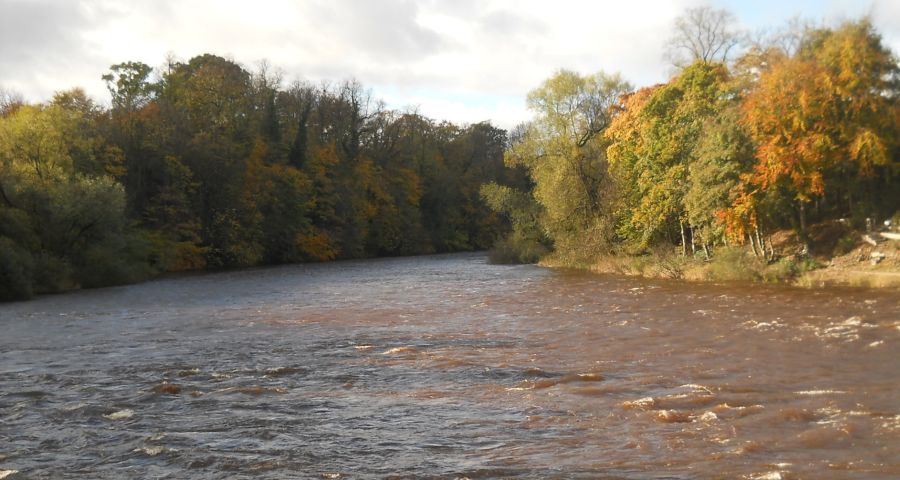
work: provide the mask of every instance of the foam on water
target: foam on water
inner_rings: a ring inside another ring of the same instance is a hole
[[[102,416],[110,420],[121,420],[128,419],[134,416],[134,411],[130,409],[124,409],[108,414]]]
[[[870,478],[899,478],[900,468],[883,460],[900,457],[900,411],[895,398],[900,359],[892,347],[900,340],[900,293],[853,290],[798,290],[781,286],[702,285],[544,270],[533,266],[491,266],[476,254],[307,265],[168,278],[146,284],[44,297],[32,302],[0,305],[0,409],[3,413],[0,460],[11,478],[63,478],[76,473],[87,478],[120,478],[134,471],[161,478],[284,478],[303,473],[324,478],[746,478]]]

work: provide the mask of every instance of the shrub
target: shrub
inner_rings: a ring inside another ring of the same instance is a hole
[[[489,262],[496,264],[511,264],[534,263],[538,262],[541,258],[549,252],[546,246],[537,241],[525,238],[520,235],[513,233],[497,242],[493,248],[489,251]]]
[[[822,267],[822,265],[813,258],[809,257],[798,258],[792,257],[785,257],[766,268],[762,273],[763,280],[767,282],[784,282],[789,281],[805,273]]]
[[[91,288],[138,282],[148,278],[156,272],[146,260],[150,256],[151,244],[146,240],[136,236],[127,236],[123,238],[111,239],[104,243],[96,245],[86,250],[80,258],[80,264],[76,274],[78,282],[82,287]]]
[[[842,237],[838,240],[833,250],[833,256],[839,256],[847,254],[856,248],[860,242],[860,234],[853,232]]]
[[[717,250],[708,265],[707,270],[707,276],[709,280],[726,281],[754,281],[760,278],[760,271],[764,266],[764,262],[760,259],[753,256],[744,248],[732,247],[728,248],[722,248]]]
[[[785,257],[770,265],[763,271],[762,279],[766,282],[775,283],[788,281],[798,275],[799,269],[796,262],[791,258]]]
[[[34,262],[30,253],[20,247],[10,239],[5,237],[0,237],[0,301],[22,300],[31,298],[34,294],[33,282]]]
[[[76,288],[77,284],[74,279],[73,271],[69,263],[60,258],[46,253],[34,255],[34,283],[35,293],[56,293],[71,289]]]

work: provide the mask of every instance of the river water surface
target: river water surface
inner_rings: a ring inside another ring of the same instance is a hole
[[[293,266],[164,279],[140,285],[69,293],[0,307],[0,472],[16,470],[8,478],[508,478],[668,478],[827,479],[900,477],[900,304],[899,292],[679,283],[546,270],[533,266],[493,266],[482,255],[468,254]]]

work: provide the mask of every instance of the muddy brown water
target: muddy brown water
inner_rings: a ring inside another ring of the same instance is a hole
[[[589,478],[659,479],[718,478],[783,479],[900,478],[900,292],[701,284],[644,280],[520,266],[490,266],[483,255],[467,254],[294,266],[164,279],[145,284],[43,297],[31,302],[0,305],[0,471],[16,470],[9,478]]]

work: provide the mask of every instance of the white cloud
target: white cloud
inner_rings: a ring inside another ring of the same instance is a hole
[[[23,92],[31,101],[49,98],[54,91],[80,85],[97,98],[107,98],[101,78],[111,64],[131,60],[159,66],[170,51],[183,60],[205,52],[233,58],[250,68],[263,59],[284,72],[286,79],[333,80],[355,77],[394,107],[416,105],[428,116],[459,122],[475,122],[490,118],[505,128],[527,118],[523,96],[560,67],[586,72],[618,71],[638,86],[664,80],[668,70],[661,56],[673,20],[685,7],[699,4],[699,0],[606,2],[586,0],[310,0],[303,1],[171,0],[136,2],[120,0],[0,0],[0,85]],[[871,7],[873,18],[895,50],[900,46],[900,14],[896,1],[876,0]],[[742,8],[766,8],[776,17],[794,15],[781,2],[762,0],[763,6],[747,5],[738,0],[722,0],[714,3],[733,9],[740,19]],[[833,0],[826,9],[809,13],[854,16],[867,12],[843,0]]]

